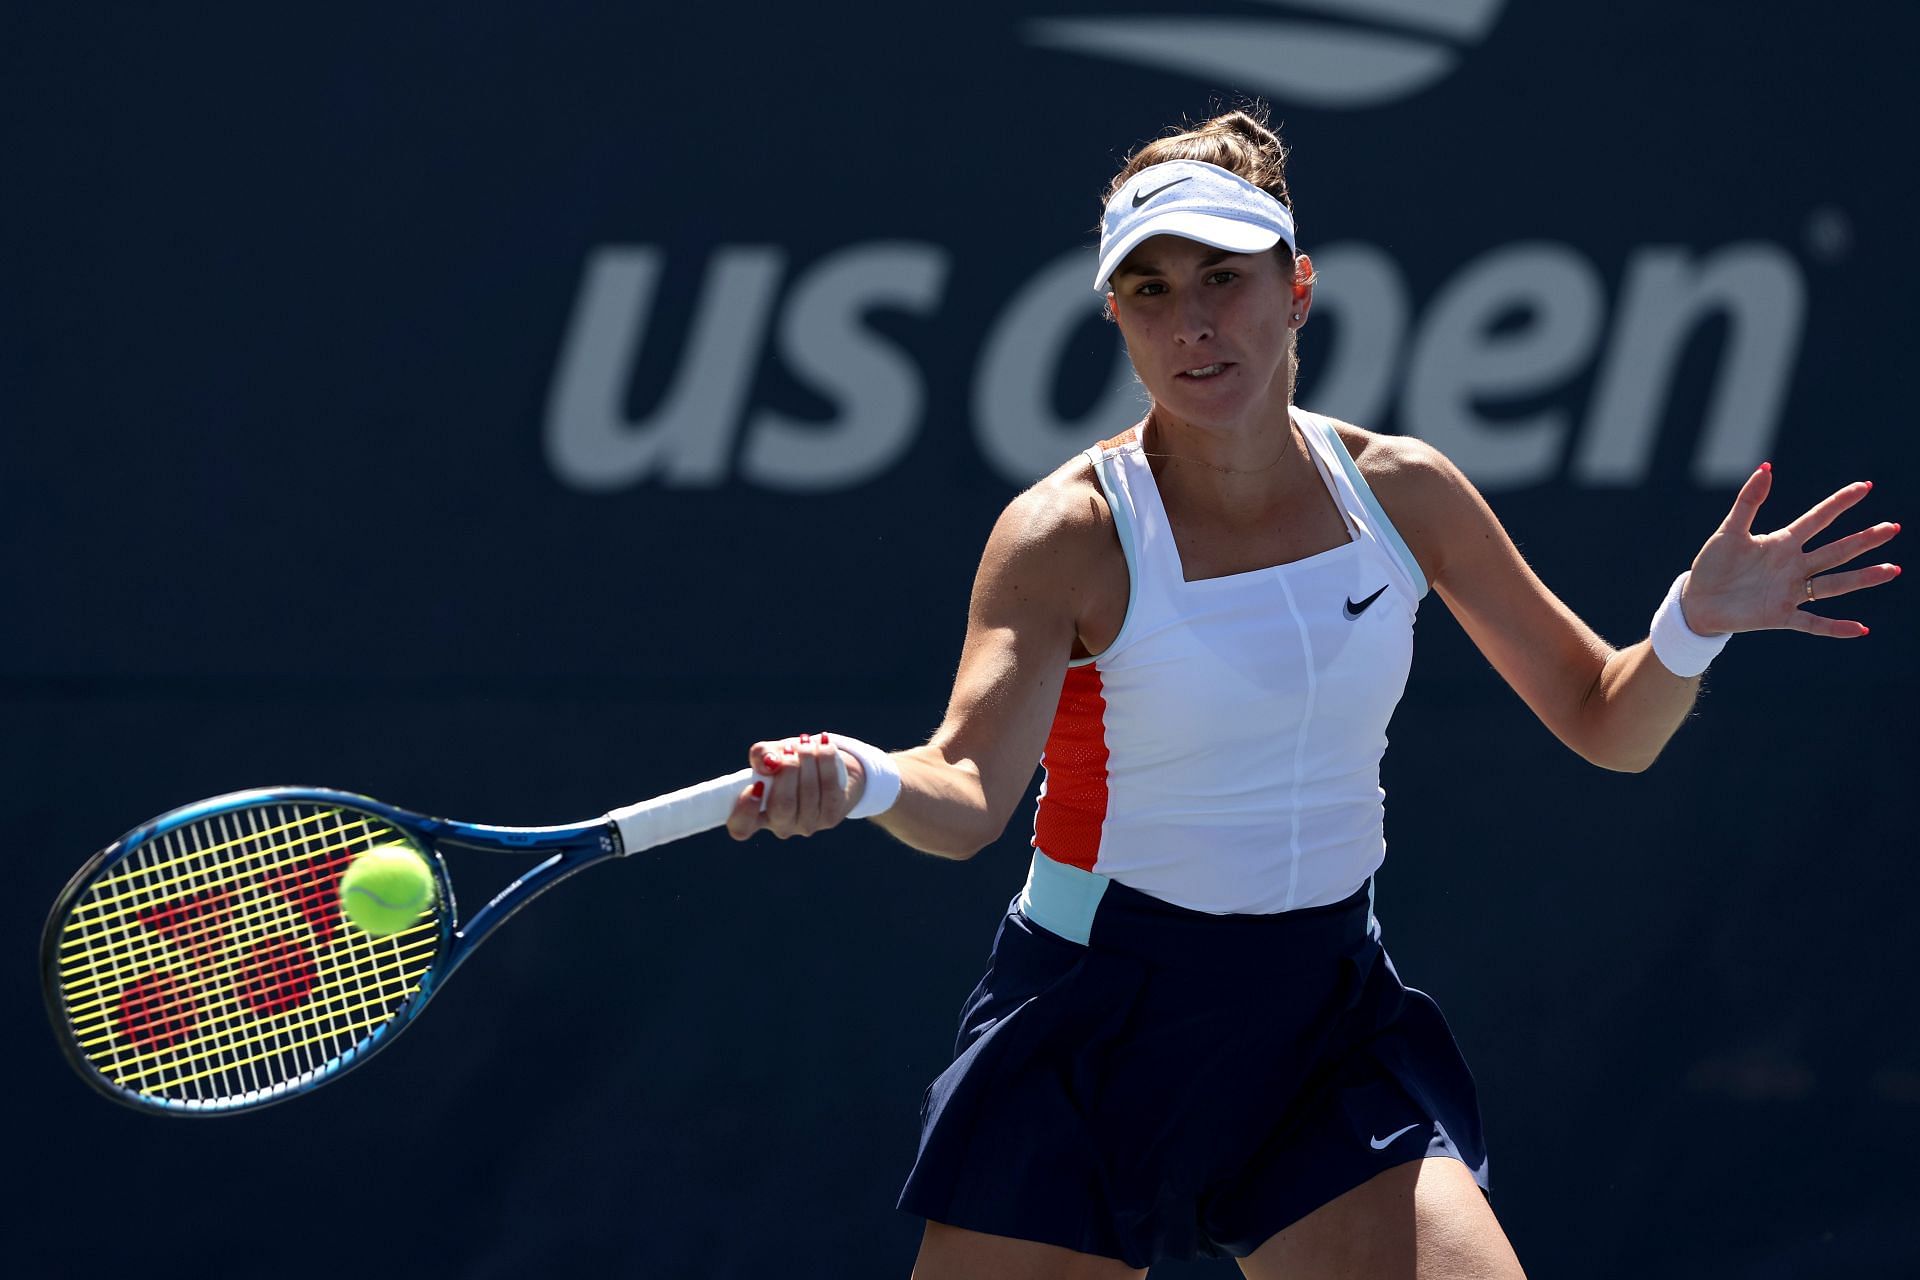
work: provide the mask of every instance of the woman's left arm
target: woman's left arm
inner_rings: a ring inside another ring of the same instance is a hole
[[[1676,676],[1661,660],[1648,639],[1617,651],[1598,636],[1534,575],[1475,486],[1441,453],[1417,441],[1401,440],[1381,494],[1433,585],[1488,660],[1551,731],[1579,755],[1606,769],[1637,772],[1649,767],[1687,715],[1699,689],[1699,676]],[[1858,622],[1811,614],[1801,606],[1889,582],[1901,572],[1897,565],[1881,564],[1841,573],[1828,572],[1891,540],[1900,526],[1880,523],[1807,552],[1804,545],[1867,495],[1871,484],[1849,484],[1780,530],[1755,535],[1753,523],[1771,488],[1771,469],[1763,465],[1743,485],[1728,515],[1695,558],[1679,601],[1682,621],[1698,636],[1776,628],[1838,638],[1865,636],[1868,629]]]

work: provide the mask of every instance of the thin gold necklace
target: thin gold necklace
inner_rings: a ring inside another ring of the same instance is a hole
[[[1262,474],[1280,464],[1291,451],[1292,437],[1292,425],[1289,419],[1288,435],[1280,451],[1274,460],[1260,467],[1250,469],[1221,466],[1201,459],[1180,455],[1145,450],[1143,441],[1142,454],[1147,457],[1186,461],[1200,465],[1224,474],[1239,475]]]
[[[1220,473],[1234,475],[1246,475],[1259,474],[1270,470],[1284,460],[1290,450],[1285,447],[1273,461],[1258,468],[1245,469],[1221,466],[1200,459],[1179,455],[1141,450],[1145,457],[1185,461],[1206,467]]]

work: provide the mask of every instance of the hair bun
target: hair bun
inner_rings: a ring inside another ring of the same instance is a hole
[[[1213,164],[1236,174],[1267,191],[1291,211],[1293,207],[1284,172],[1289,152],[1280,137],[1269,125],[1269,106],[1257,99],[1191,127],[1170,126],[1163,136],[1133,151],[1102,197],[1102,207],[1138,172],[1153,165],[1183,159]]]
[[[1272,148],[1284,163],[1285,148],[1277,134],[1268,126],[1266,104],[1257,104],[1258,116],[1240,108],[1211,118],[1203,123],[1196,132],[1227,131],[1236,133],[1259,145]]]

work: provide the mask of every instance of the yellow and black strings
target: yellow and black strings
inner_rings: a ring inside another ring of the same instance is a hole
[[[209,863],[206,854],[225,853],[245,842],[215,819],[161,842],[162,859],[143,861],[163,874],[127,877],[135,888],[122,894],[120,918],[162,925],[186,960],[189,977],[214,987],[219,999],[210,1009],[197,1004],[202,992],[190,986],[192,1004],[181,1010],[195,1025],[190,1039],[160,1011],[158,1035],[136,1023],[129,1027],[124,983],[145,959],[126,955],[98,986],[105,994],[122,983],[121,1025],[104,1036],[125,1085],[151,1093],[183,1083],[182,1097],[205,1099],[233,1096],[310,1074],[388,1016],[390,999],[367,999],[367,976],[383,977],[405,999],[432,955],[436,932],[431,926],[400,938],[305,957],[297,990],[281,990],[261,981],[260,947],[288,948],[290,937],[268,931],[287,922],[287,897],[251,893],[237,902],[225,899],[233,883],[247,884],[248,861],[230,856]],[[358,814],[351,828],[333,812],[305,815],[307,825],[317,827],[331,816],[335,832],[318,836],[322,852],[338,859],[360,839],[388,837],[389,831],[371,829]],[[331,878],[306,901],[309,934],[335,927]],[[298,862],[296,841],[259,843],[256,851],[275,855],[281,865],[257,879],[268,886]],[[262,828],[263,814],[250,815],[250,832],[275,836],[289,827],[282,809],[277,829]],[[211,1086],[200,1084],[228,1067],[241,1074]],[[142,1029],[148,1031],[146,1052],[129,1052],[127,1041],[139,1042]],[[263,1071],[260,1065],[284,1050],[284,1059]],[[177,971],[159,971],[162,978],[179,978]],[[151,934],[133,933],[150,945]],[[88,1048],[101,1048],[97,1034]]]
[[[69,1009],[77,1016],[88,1011],[76,988],[89,984],[96,993],[109,993],[143,970],[164,977],[166,965],[182,951],[193,968],[225,941],[245,941],[248,931],[278,918],[278,913],[259,903],[236,912],[235,892],[256,876],[258,855],[287,860],[300,841],[260,842],[245,854],[209,860],[243,843],[231,837],[206,846],[215,819],[164,836],[94,884],[69,913],[61,949],[61,972],[80,978],[67,983]],[[159,1039],[167,1029],[158,1025],[133,1039]],[[256,831],[262,837],[277,835],[276,831]]]
[[[166,1085],[192,1085],[185,1093],[193,1098],[222,1097],[308,1075],[354,1042],[360,1031],[378,1024],[390,1012],[383,1006],[364,1016],[370,1005],[354,981],[353,952],[322,952],[326,973],[302,952],[307,969],[297,990],[282,993],[262,986],[258,958],[261,945],[284,949],[289,941],[284,935],[259,941],[264,929],[257,921],[243,920],[237,938],[231,928],[222,931],[229,940],[224,957],[229,981],[206,1038],[189,1047],[193,1056],[176,1055],[164,1064],[137,1063],[145,1074],[128,1079],[128,1086],[152,1091]],[[336,838],[322,841],[336,859],[362,835],[380,838],[388,833],[368,830],[363,822],[348,831],[335,816]],[[332,877],[328,877],[318,900],[326,907],[323,917],[314,921],[323,943],[336,923],[332,913]],[[226,1080],[211,1088],[201,1082],[225,1068],[244,1071],[244,1081]],[[203,831],[182,838],[189,844],[202,843],[215,832]],[[286,870],[284,865],[261,881],[269,885]],[[283,1052],[285,1056],[262,1072],[261,1065]],[[230,836],[215,843],[229,847],[236,843]],[[256,814],[250,824],[258,831],[262,818]],[[166,1080],[159,1071],[170,1068],[174,1079]],[[419,946],[417,936],[399,944]],[[430,953],[433,938],[423,939]]]
[[[60,939],[59,972],[71,1029],[87,1060],[108,1080],[135,1093],[193,1104],[251,1095],[314,1075],[400,1011],[438,954],[440,930],[437,907],[412,928],[378,939],[349,926],[338,914],[337,881],[352,853],[406,837],[372,815],[327,805],[257,805],[188,824],[142,846],[84,892],[70,912]]]

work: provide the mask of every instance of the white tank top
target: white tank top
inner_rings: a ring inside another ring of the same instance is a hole
[[[1103,653],[1070,664],[1044,755],[1045,779],[1034,819],[1035,878],[1092,872],[1183,907],[1207,912],[1265,914],[1335,903],[1352,894],[1384,861],[1383,799],[1378,777],[1388,723],[1409,675],[1415,614],[1427,587],[1421,568],[1387,518],[1328,419],[1296,409],[1295,420],[1348,529],[1349,542],[1298,561],[1212,579],[1186,582],[1169,522],[1136,430],[1086,451],[1111,508],[1130,574],[1130,598],[1122,627]]]

